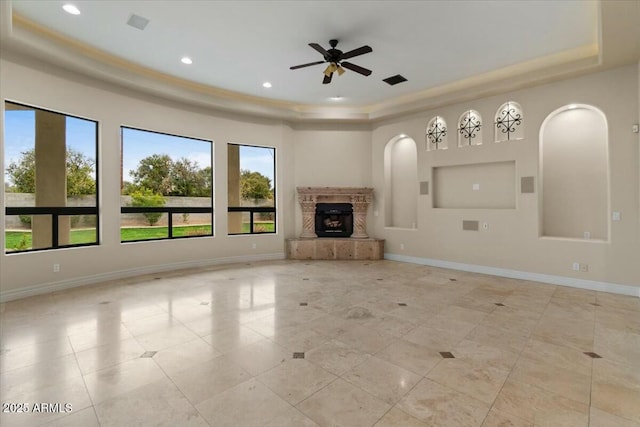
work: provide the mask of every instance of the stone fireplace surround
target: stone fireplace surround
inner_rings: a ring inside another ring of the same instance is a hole
[[[377,259],[382,259],[384,254],[384,240],[368,238],[367,229],[367,215],[369,206],[373,198],[373,189],[360,187],[297,187],[298,199],[302,212],[302,232],[299,239],[287,239],[286,244],[287,259],[354,259],[358,260]],[[318,238],[315,232],[316,203],[351,203],[353,207],[353,235],[349,238]]]
[[[317,236],[315,232],[315,216],[317,203],[351,203],[353,207],[354,221],[354,229],[351,237],[355,239],[365,239],[369,237],[366,230],[367,224],[367,211],[373,197],[373,188],[341,187],[297,187],[298,197],[299,202],[302,209],[302,217],[303,229],[300,238],[312,238]]]

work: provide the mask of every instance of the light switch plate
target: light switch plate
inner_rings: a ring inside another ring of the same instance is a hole
[[[621,219],[621,213],[618,211],[614,211],[612,214],[612,220],[615,221],[620,221]]]
[[[475,191],[481,190],[480,189],[480,185],[479,183],[475,183],[472,185],[472,189]]]

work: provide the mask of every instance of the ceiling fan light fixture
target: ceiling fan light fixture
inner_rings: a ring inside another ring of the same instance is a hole
[[[338,65],[336,68],[338,75],[341,76],[345,71],[343,67],[342,69],[342,67]]]
[[[330,63],[324,71],[324,75],[327,76],[331,75],[332,73],[338,70],[338,68],[335,63]]]

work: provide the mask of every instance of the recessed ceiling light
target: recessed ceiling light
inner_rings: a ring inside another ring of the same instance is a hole
[[[343,100],[343,97],[341,96],[334,96],[329,98],[331,99],[329,100],[335,101],[339,101]]]
[[[264,82],[262,86],[265,88],[271,88],[272,86],[273,85],[269,82]]]
[[[577,107],[577,105],[575,104],[572,104],[568,105],[567,109],[570,110],[576,109]]]
[[[71,4],[66,4],[64,5],[63,6],[63,10],[64,10],[68,13],[74,15],[78,15],[81,13],[80,11],[75,5]]]
[[[192,64],[193,62],[191,58],[185,56],[181,58],[181,62],[188,65]]]

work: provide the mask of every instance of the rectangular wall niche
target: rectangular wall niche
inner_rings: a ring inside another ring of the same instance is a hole
[[[516,182],[515,161],[499,162],[433,167],[433,208],[466,209],[516,209]]]

